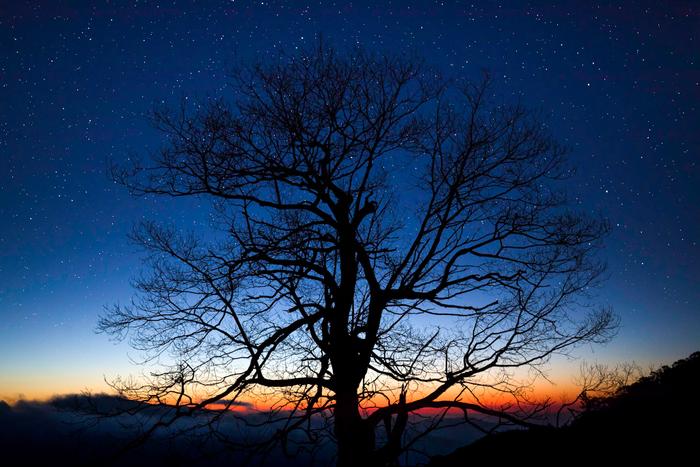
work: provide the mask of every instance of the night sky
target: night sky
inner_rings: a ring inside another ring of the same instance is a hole
[[[605,346],[579,350],[585,359],[612,362],[669,363],[700,348],[700,249],[697,244],[700,233],[700,6],[695,2],[473,2],[251,2],[238,0],[214,2],[3,2],[0,15],[0,398],[39,397],[86,388],[105,389],[102,377],[132,372],[126,347],[93,332],[102,306],[130,300],[130,279],[140,271],[140,255],[126,235],[142,216],[206,231],[210,211],[196,200],[134,199],[106,176],[107,161],[147,154],[158,147],[160,136],[143,116],[157,103],[225,94],[231,66],[314,43],[319,35],[340,49],[357,44],[372,50],[417,54],[450,74],[478,79],[481,69],[492,72],[499,96],[540,110],[555,136],[572,150],[571,160],[578,169],[567,189],[580,209],[605,215],[613,226],[603,253],[609,264],[608,280],[598,292],[599,303],[612,305],[623,323],[617,338]]]

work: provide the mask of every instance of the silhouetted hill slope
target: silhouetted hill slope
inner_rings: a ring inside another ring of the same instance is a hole
[[[0,415],[8,412],[11,410],[10,406],[5,401],[1,400],[0,401]]]
[[[446,456],[436,457],[431,465],[435,467],[473,465],[478,461],[494,462],[498,465],[523,462],[550,465],[554,464],[621,461],[626,465],[632,460],[651,459],[691,459],[697,456],[698,427],[700,412],[697,396],[700,385],[700,352],[696,352],[687,358],[660,369],[630,385],[623,387],[615,396],[596,400],[591,407],[568,427],[509,431],[485,437]]]

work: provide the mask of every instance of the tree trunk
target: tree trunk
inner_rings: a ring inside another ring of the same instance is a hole
[[[374,458],[373,453],[375,445],[374,431],[361,416],[359,412],[357,393],[353,390],[336,393],[336,405],[334,413],[334,429],[337,441],[337,467],[367,467],[379,465],[378,460]]]

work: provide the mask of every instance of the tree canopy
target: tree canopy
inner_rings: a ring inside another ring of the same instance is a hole
[[[594,257],[607,224],[566,207],[561,180],[568,175],[564,148],[553,139],[544,123],[520,104],[505,104],[494,98],[488,77],[476,83],[446,78],[416,58],[375,55],[362,50],[339,51],[320,44],[312,50],[245,67],[234,74],[229,94],[189,108],[155,110],[152,119],[165,138],[161,151],[144,163],[116,169],[113,176],[137,195],[196,196],[210,201],[217,214],[211,239],[147,221],[136,230],[133,239],[150,253],[147,273],[136,281],[137,295],[131,305],[108,308],[99,329],[119,335],[129,335],[134,346],[152,355],[169,354],[173,363],[147,381],[115,384],[128,397],[178,406],[160,425],[218,402],[228,407],[264,394],[275,399],[269,418],[277,421],[270,440],[315,445],[323,438],[336,442],[338,465],[384,465],[394,463],[421,433],[410,429],[413,414],[431,414],[437,421],[420,424],[422,431],[433,430],[449,410],[460,410],[466,423],[478,423],[473,414],[495,417],[502,422],[528,424],[525,417],[479,399],[484,386],[518,397],[520,388],[510,371],[522,367],[535,368],[579,343],[606,340],[616,324],[610,310],[591,305],[587,292],[600,278],[604,266]]]

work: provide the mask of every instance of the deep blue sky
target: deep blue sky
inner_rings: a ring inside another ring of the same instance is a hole
[[[0,6],[0,389],[0,397],[32,396],[99,386],[102,376],[129,369],[125,349],[92,332],[103,305],[130,299],[129,279],[139,271],[139,257],[125,235],[141,216],[170,220],[185,227],[207,222],[207,209],[196,202],[132,198],[106,176],[106,160],[144,154],[158,146],[159,136],[142,116],[157,102],[225,92],[230,66],[314,42],[319,33],[338,47],[355,44],[396,53],[416,52],[450,73],[477,78],[481,69],[489,69],[497,81],[497,90],[507,100],[517,99],[542,111],[557,137],[572,149],[572,160],[579,170],[568,188],[581,209],[605,214],[613,226],[604,254],[609,264],[609,280],[599,292],[600,303],[611,304],[623,319],[619,337],[606,347],[582,352],[587,358],[610,361],[669,362],[700,348],[700,248],[700,167],[700,6],[695,2],[473,2],[263,2],[233,1],[209,2],[16,2]]]

